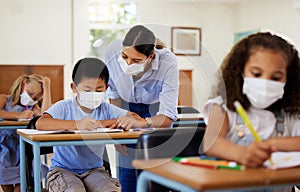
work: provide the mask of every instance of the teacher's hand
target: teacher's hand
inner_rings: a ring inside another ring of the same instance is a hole
[[[117,120],[116,125],[117,127],[122,128],[127,131],[132,128],[139,127],[139,128],[146,127],[147,125],[147,123],[145,119],[143,118],[134,119],[134,118],[126,116],[123,116],[121,117]]]

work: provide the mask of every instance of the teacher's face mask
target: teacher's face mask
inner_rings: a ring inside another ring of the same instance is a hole
[[[138,64],[136,63],[129,65],[127,63],[122,57],[121,55],[118,60],[119,63],[122,69],[125,73],[125,74],[130,75],[137,75],[139,73],[144,71],[145,65],[146,62],[142,64]]]
[[[268,107],[279,99],[283,97],[285,83],[259,78],[244,78],[243,90],[243,94],[247,94],[246,95],[253,106],[257,108],[264,109]]]
[[[105,92],[89,92],[79,91],[79,96],[78,101],[80,104],[80,105],[89,109],[94,109],[100,106],[101,103],[105,101]]]

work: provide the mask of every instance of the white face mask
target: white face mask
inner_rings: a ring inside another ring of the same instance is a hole
[[[79,91],[79,94],[78,101],[80,104],[80,105],[89,109],[94,109],[98,107],[101,103],[105,101],[105,92],[87,92]]]
[[[20,98],[21,96],[20,101],[23,106],[31,106],[35,105],[38,101],[34,101],[28,94],[25,89],[24,91],[20,96]]]
[[[130,75],[135,75],[139,73],[144,71],[146,61],[144,64],[136,64],[136,63],[129,65],[127,63],[122,57],[121,55],[118,60],[119,63],[122,69],[125,73],[125,74]]]
[[[268,107],[279,99],[283,97],[285,83],[259,78],[244,78],[243,90],[243,94],[246,94],[250,102],[253,106],[257,108],[264,109]]]

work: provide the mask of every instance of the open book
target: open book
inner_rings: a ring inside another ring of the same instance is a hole
[[[97,128],[93,130],[50,130],[44,131],[46,130],[27,129],[18,129],[18,131],[20,131],[26,134],[52,134],[69,133],[76,133],[80,134],[95,133],[101,133],[118,132],[123,132],[123,129],[119,129],[101,128]]]
[[[277,169],[288,168],[293,167],[300,166],[300,152],[295,152],[296,151],[292,152],[276,152],[272,153],[271,159],[272,157],[273,164],[271,164],[269,160],[265,161],[264,164],[267,168],[273,169]]]

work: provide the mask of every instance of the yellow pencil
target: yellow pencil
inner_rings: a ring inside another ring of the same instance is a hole
[[[235,107],[237,112],[243,120],[244,122],[249,128],[251,132],[251,133],[256,141],[260,142],[262,141],[258,134],[254,128],[245,110],[242,106],[238,101],[235,101],[234,103],[234,107]],[[271,165],[273,165],[274,164],[272,160],[273,159],[269,159]]]

